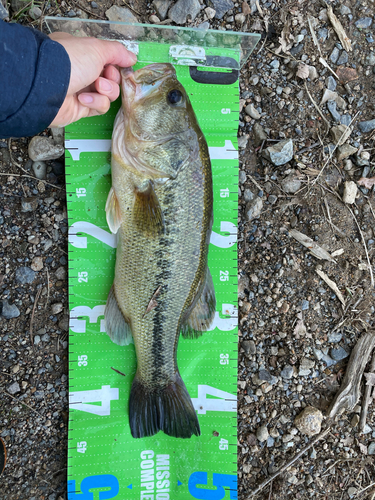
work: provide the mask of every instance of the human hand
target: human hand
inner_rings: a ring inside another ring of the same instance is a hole
[[[71,60],[71,72],[70,81],[66,97],[63,104],[50,127],[63,127],[84,117],[99,115],[107,112],[112,101],[116,100],[119,95],[119,85],[121,80],[120,71],[114,66],[127,67],[134,65],[136,61],[136,56],[125,48],[120,42],[99,40],[95,38],[79,38],[59,31],[50,35],[51,39],[63,45]]]

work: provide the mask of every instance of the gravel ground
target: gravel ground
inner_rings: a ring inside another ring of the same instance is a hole
[[[375,424],[374,407],[371,400],[364,432],[358,431],[365,380],[361,384],[361,397],[355,405],[334,418],[328,418],[329,407],[344,378],[350,354],[360,338],[374,330],[375,293],[373,285],[375,237],[374,163],[375,100],[374,1],[340,2],[256,0],[234,3],[230,0],[189,0],[144,2],[130,0],[120,13],[123,19],[260,33],[262,38],[240,76],[240,166],[238,235],[239,269],[239,372],[238,459],[239,499],[247,500],[262,482],[276,474],[282,465],[296,457],[296,461],[257,492],[256,499],[296,498],[353,499],[375,498]],[[59,136],[47,143],[56,150],[57,159],[39,162],[30,160],[29,139],[0,141],[0,326],[1,364],[0,435],[8,447],[9,459],[2,481],[1,499],[66,499],[68,290],[67,285],[67,223],[63,159],[59,157]],[[13,0],[5,6],[11,19],[43,29],[43,15],[60,15],[69,17],[112,18],[112,0],[39,2],[27,6],[20,0]],[[329,431],[300,457],[296,454],[318,436],[321,428]],[[337,24],[330,14],[331,6],[344,34],[339,40]],[[304,237],[311,239],[304,245],[300,242]]]

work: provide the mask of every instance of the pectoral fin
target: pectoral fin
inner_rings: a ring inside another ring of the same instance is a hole
[[[199,297],[186,322],[182,327],[181,332],[184,338],[197,338],[203,334],[201,333],[208,330],[214,318],[216,307],[216,302],[213,282],[211,274],[207,267],[205,282],[203,289]]]
[[[121,214],[118,201],[113,187],[111,187],[107,200],[105,208],[106,214],[107,223],[112,233],[116,234],[122,222],[121,218]]]
[[[105,316],[105,322],[106,332],[114,343],[123,346],[133,342],[132,332],[129,324],[119,308],[115,294],[114,285],[112,285],[108,296],[104,314]]]
[[[135,188],[135,196],[133,212],[134,219],[138,229],[149,236],[153,236],[164,233],[165,228],[163,215],[161,207],[153,186],[153,184],[150,180],[146,180],[141,186]]]

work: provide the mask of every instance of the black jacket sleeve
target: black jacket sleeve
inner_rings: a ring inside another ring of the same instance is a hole
[[[49,39],[46,35],[33,29],[11,23],[0,22],[0,138],[19,137],[36,135],[50,125],[57,114],[65,98],[69,86],[71,66],[69,56],[62,45]]]

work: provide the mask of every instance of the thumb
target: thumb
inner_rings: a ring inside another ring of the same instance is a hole
[[[103,64],[103,66],[110,64],[116,65],[122,67],[126,67],[134,65],[137,61],[136,55],[132,52],[126,49],[126,48],[122,43],[115,41],[110,41],[100,40],[99,49],[100,50]]]

